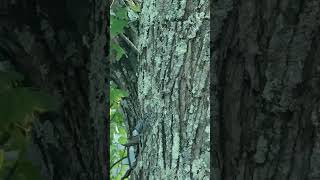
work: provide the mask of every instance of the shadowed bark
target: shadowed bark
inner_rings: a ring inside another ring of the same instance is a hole
[[[10,61],[18,71],[25,75],[28,85],[46,90],[59,98],[61,103],[59,112],[46,114],[40,117],[40,121],[35,124],[33,134],[33,145],[30,150],[30,156],[41,165],[45,179],[62,180],[76,179],[81,180],[100,180],[108,178],[107,155],[109,154],[107,142],[109,138],[107,131],[108,106],[107,102],[108,86],[109,81],[107,56],[108,34],[107,30],[108,24],[109,7],[107,1],[93,0],[63,0],[29,1],[23,0],[21,1],[5,1],[0,9],[3,13],[0,18],[0,45],[2,57],[1,61]]]
[[[238,1],[230,0],[219,0],[212,3],[211,25],[212,49],[211,59],[212,67],[211,91],[217,101],[211,102],[215,133],[212,138],[214,151],[212,163],[215,169],[213,179],[230,180],[272,180],[314,180],[320,178],[320,141],[319,126],[320,88],[319,83],[320,51],[320,10],[319,1],[315,0],[304,1],[274,0],[267,1],[245,0]]]

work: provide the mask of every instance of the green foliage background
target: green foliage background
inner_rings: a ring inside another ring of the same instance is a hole
[[[111,139],[110,150],[110,163],[112,167],[110,171],[111,179],[120,180],[121,178],[129,167],[126,159],[119,162],[118,161],[123,158],[127,156],[125,149],[121,144],[125,144],[127,141],[127,129],[126,129],[123,115],[121,111],[121,107],[120,103],[123,98],[129,95],[126,91],[120,89],[111,81],[110,88],[110,120],[111,118],[110,127],[110,135]],[[110,9],[110,33],[111,37],[110,46],[110,53],[115,57],[115,61],[111,59],[111,62],[116,62],[120,60],[125,56],[127,52],[117,43],[113,40],[123,33],[124,33],[126,28],[128,28],[129,21],[128,15],[128,11],[135,13],[140,13],[140,6],[129,0],[128,4],[124,5],[114,4]]]
[[[32,162],[27,159],[26,153],[27,147],[30,142],[31,137],[30,134],[31,128],[37,114],[56,110],[58,106],[58,103],[56,99],[48,94],[34,88],[22,86],[24,78],[22,74],[14,71],[0,71],[0,179],[8,178],[16,180],[41,180],[39,168],[35,166]]]
[[[122,162],[115,164],[118,160],[128,155],[124,148],[121,144],[123,144],[127,142],[127,132],[125,126],[123,114],[121,113],[120,104],[121,99],[128,96],[128,93],[122,90],[117,88],[113,83],[111,83],[110,100],[110,120],[111,118],[110,127],[110,136],[111,138],[110,143],[111,141],[110,148],[110,163],[111,165],[116,164],[112,167],[111,172],[111,179],[119,179],[123,176],[126,171],[128,167],[128,165],[127,165]]]

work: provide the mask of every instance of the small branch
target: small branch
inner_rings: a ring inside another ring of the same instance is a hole
[[[31,130],[31,128],[25,127],[17,123],[14,123],[16,127],[20,128],[23,132],[26,136]]]
[[[117,164],[129,156],[124,156],[126,157],[123,157],[117,161],[111,166],[110,170]]]
[[[114,2],[114,0],[110,0],[112,1],[110,5],[110,9],[111,8]]]
[[[123,180],[124,180],[124,179],[129,177],[133,169],[131,168],[130,168],[126,171],[125,175],[120,179]]]
[[[129,39],[130,38],[128,38],[122,33],[121,32],[120,37],[125,40],[128,45],[133,49],[135,53],[139,54],[139,50],[137,48]]]
[[[139,144],[140,140],[139,136],[134,136],[130,138],[129,138],[127,143],[125,144],[120,144],[123,146],[128,147],[132,146],[137,145]]]

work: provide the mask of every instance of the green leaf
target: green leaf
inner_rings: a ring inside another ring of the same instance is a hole
[[[111,86],[110,95],[110,100],[111,104],[116,103],[118,103],[121,99],[121,98],[129,96],[127,95],[129,94],[125,91],[120,89],[115,88],[117,87]]]
[[[117,132],[115,132],[116,126],[117,125],[113,122],[111,122],[110,125],[110,142],[113,142],[114,138],[114,134]]]
[[[113,114],[111,117],[112,117],[111,121],[117,123],[118,125],[122,124],[124,119],[122,114],[118,111],[117,111],[114,113]]]
[[[121,157],[126,156],[126,151],[123,151],[123,146],[121,146],[117,143],[123,144],[127,143],[127,134],[126,130],[124,126],[124,119],[123,115],[120,110],[120,102],[123,98],[128,96],[129,95],[127,92],[120,89],[116,87],[116,85],[112,82],[109,84],[111,85],[110,96],[110,105],[111,103],[110,112],[111,121],[110,128],[110,136],[113,141],[112,141],[110,153],[110,163],[112,164],[121,158]],[[112,179],[119,179],[124,175],[125,171],[123,170],[124,166],[119,163],[113,167],[112,172],[118,174],[116,175],[112,175]]]
[[[4,72],[0,71],[0,127],[1,143],[5,143],[6,153],[4,153],[4,150],[0,149],[0,178],[2,180],[3,174],[7,174],[7,171],[11,169],[16,161],[18,165],[13,177],[10,179],[21,180],[38,180],[42,179],[40,176],[39,168],[35,166],[29,161],[23,158],[26,147],[31,137],[24,133],[30,126],[30,122],[32,119],[34,112],[42,113],[43,112],[56,110],[58,105],[57,100],[48,94],[41,91],[25,87],[18,87],[19,83],[23,80],[23,76],[16,72]]]
[[[28,138],[22,134],[21,130],[20,130],[16,128],[12,128],[11,131],[11,137],[8,142],[10,146],[9,150],[16,150],[21,151],[25,150],[25,147],[26,149],[28,142],[29,144]]]
[[[118,8],[116,12],[115,13],[117,18],[125,20],[128,20],[128,13],[127,15],[128,12],[126,8],[125,7],[123,8]]]
[[[56,99],[49,95],[45,93],[27,88],[21,87],[23,88],[14,88],[6,91],[0,94],[0,121],[3,127],[7,126],[9,123],[20,122],[24,121],[27,116],[33,114],[31,113],[37,112],[42,113],[48,111],[53,111],[57,109],[58,103]]]
[[[127,142],[127,138],[125,136],[121,136],[119,139],[119,143],[122,144],[128,143]]]
[[[120,8],[114,13],[117,15],[110,17],[110,30],[111,36],[115,36],[119,34],[124,32],[124,28],[127,27],[128,23],[128,19],[127,10],[126,8]]]
[[[119,127],[119,133],[124,136],[126,137],[127,133],[125,128],[123,127]]]
[[[141,10],[140,5],[136,4],[131,0],[128,0],[129,5],[132,10],[137,13],[140,12],[141,12]]]
[[[122,57],[122,56],[126,54],[126,52],[120,45],[116,44],[111,44],[111,49],[115,50],[116,54],[116,60],[119,61]]]
[[[126,171],[129,167],[129,165],[127,165],[123,164],[121,168],[121,170],[119,174],[122,175],[124,175]],[[121,175],[121,177],[122,177],[122,176]]]
[[[28,113],[32,113],[32,108],[28,105],[30,105],[29,102],[24,100],[25,97],[21,94],[19,90],[15,89],[12,89],[0,94],[0,115],[1,129],[3,129],[7,127],[10,123],[20,122],[24,120]]]
[[[111,17],[111,23],[110,23],[111,25],[110,32],[112,36],[115,36],[121,33],[124,33],[124,28],[127,26],[128,22],[124,20],[117,19],[113,17]]]
[[[41,113],[50,111],[54,111],[57,110],[58,106],[59,103],[58,103],[57,99],[50,95],[44,92],[40,91],[30,91],[26,93],[30,93],[30,99],[29,99],[33,104],[33,110],[38,112]]]

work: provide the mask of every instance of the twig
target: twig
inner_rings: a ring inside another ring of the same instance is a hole
[[[120,178],[122,179],[120,180],[124,180],[124,179],[129,177],[131,173],[131,171],[134,169],[130,168],[126,171],[126,172],[124,176]]]
[[[125,156],[123,157],[117,161],[111,166],[110,170],[117,164],[129,156]]]
[[[137,48],[129,39],[130,38],[128,38],[122,33],[121,32],[120,37],[125,40],[128,45],[138,54],[139,54],[139,50]]]
[[[114,2],[114,0],[112,0],[111,5],[110,3],[110,8],[111,8]]]
[[[120,145],[127,147],[128,147],[136,145],[140,144],[139,143],[140,139],[139,135],[131,137],[130,137],[127,142],[128,143],[122,144]]]

